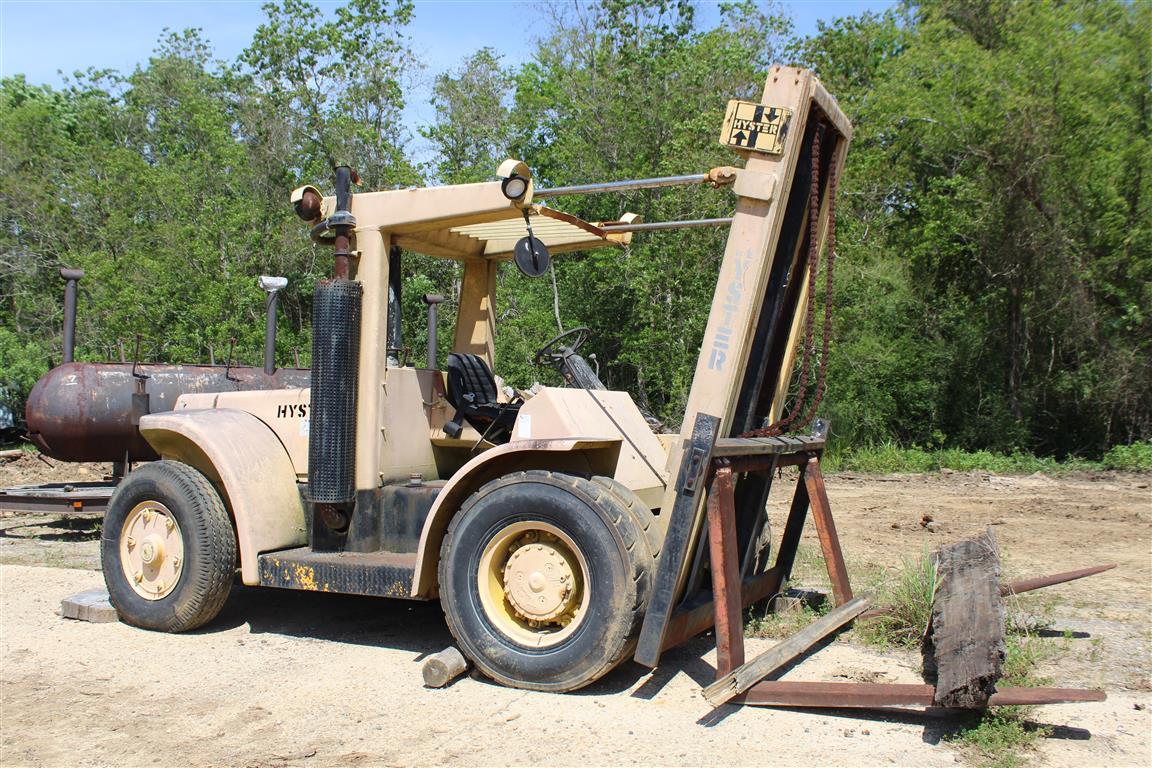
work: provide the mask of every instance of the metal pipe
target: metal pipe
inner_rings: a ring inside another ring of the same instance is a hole
[[[286,287],[287,281],[286,277],[260,276],[258,280],[259,287],[267,293],[266,304],[266,327],[264,349],[264,372],[270,376],[275,372],[275,353],[277,329],[276,312],[279,291]]]
[[[705,183],[708,179],[707,174],[693,174],[687,175],[651,178],[568,186],[533,191],[533,199],[542,198],[608,192],[616,192],[678,186],[689,186],[695,184]]]
[[[359,182],[356,173],[348,166],[338,166],[335,170],[336,210],[328,220],[328,227],[335,233],[334,242],[334,280],[348,280],[350,273],[350,234],[356,224],[355,218],[350,212],[351,196],[351,185]]]
[[[83,270],[79,269],[62,268],[59,272],[62,278],[66,281],[64,303],[63,348],[63,363],[73,362],[75,339],[75,332],[77,297],[77,283],[85,274]]]
[[[1117,564],[1107,564],[1077,570],[1023,580],[1001,585],[1000,592],[1003,596],[1018,594],[1083,578],[1101,573],[1115,568]]]
[[[604,231],[611,233],[668,230],[700,228],[731,225],[733,218],[722,218],[704,219],[630,224],[607,224],[600,226]]]
[[[423,299],[428,306],[428,328],[427,369],[436,371],[437,361],[437,329],[438,305],[445,300],[444,296],[436,294],[425,294]]]

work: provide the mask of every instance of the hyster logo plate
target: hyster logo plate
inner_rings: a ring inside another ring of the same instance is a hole
[[[771,154],[781,154],[793,113],[789,109],[736,100],[731,100],[728,104],[720,140],[721,144],[739,149],[756,151]]]

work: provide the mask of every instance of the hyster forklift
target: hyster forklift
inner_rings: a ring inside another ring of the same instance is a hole
[[[333,196],[303,186],[290,199],[316,242],[333,248],[334,273],[315,287],[311,388],[182,395],[172,411],[141,415],[138,429],[162,460],[140,466],[122,481],[111,500],[103,529],[102,558],[110,599],[124,621],[140,627],[179,633],[215,618],[228,596],[238,565],[244,585],[440,601],[459,648],[485,675],[510,686],[563,692],[589,684],[630,656],[653,667],[662,648],[706,629],[713,621],[690,600],[714,579],[705,562],[704,467],[724,452],[769,455],[815,455],[823,436],[777,437],[804,420],[781,418],[800,337],[811,330],[810,299],[852,127],[810,71],[774,67],[760,103],[730,101],[720,141],[745,158],[744,166],[682,176],[537,190],[526,164],[509,159],[489,183],[353,193],[356,176],[348,166],[337,169]],[[520,393],[502,385],[494,352],[497,269],[511,259],[530,276],[546,273],[551,254],[626,246],[637,231],[724,224],[730,231],[680,433],[664,434],[627,392],[607,390],[581,352],[590,332],[579,327],[543,343],[535,360],[557,367],[567,385]],[[402,253],[458,260],[463,266],[454,341],[444,369],[409,366],[400,353],[396,296]],[[612,222],[589,222],[533,201],[563,196],[690,184],[728,187],[736,198],[731,219],[645,224],[630,214]],[[734,475],[736,538],[742,578],[749,579],[745,603],[788,576],[779,563],[765,582],[765,502],[773,474],[748,470]]]

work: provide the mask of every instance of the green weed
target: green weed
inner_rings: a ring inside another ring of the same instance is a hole
[[[1106,453],[1100,461],[1075,458],[1060,460],[1019,452],[1006,454],[989,451],[968,451],[957,449],[938,449],[906,448],[890,442],[873,445],[840,449],[833,445],[825,457],[824,466],[828,472],[849,471],[871,474],[914,473],[927,473],[948,470],[960,472],[986,472],[999,475],[1024,475],[1039,472],[1051,475],[1059,475],[1077,471],[1119,470],[1124,471],[1152,471],[1152,440],[1125,446],[1115,446]]]
[[[934,598],[938,585],[938,569],[936,563],[926,548],[917,560],[903,559],[902,566],[896,574],[878,585],[873,605],[881,611],[880,615],[859,624],[860,635],[866,642],[876,645],[891,645],[910,648],[919,647],[930,618]]]
[[[982,768],[1013,768],[1024,764],[1026,755],[1040,739],[1048,735],[1051,729],[1028,720],[1034,707],[1007,706],[986,710],[974,724],[963,727],[948,739],[971,754]],[[1010,615],[1008,619],[1008,632],[1005,637],[1006,653],[1000,686],[1042,686],[1052,684],[1051,679],[1035,674],[1036,667],[1057,653],[1056,643],[1012,627],[1021,627],[1024,622],[1018,622]]]

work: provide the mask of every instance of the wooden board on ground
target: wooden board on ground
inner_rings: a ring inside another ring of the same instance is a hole
[[[924,639],[923,651],[926,674],[935,669],[935,705],[975,709],[986,707],[1001,675],[1005,656],[1005,617],[1000,586],[1000,558],[994,534],[990,528],[984,534],[943,547],[936,553],[938,585],[929,626]]]

